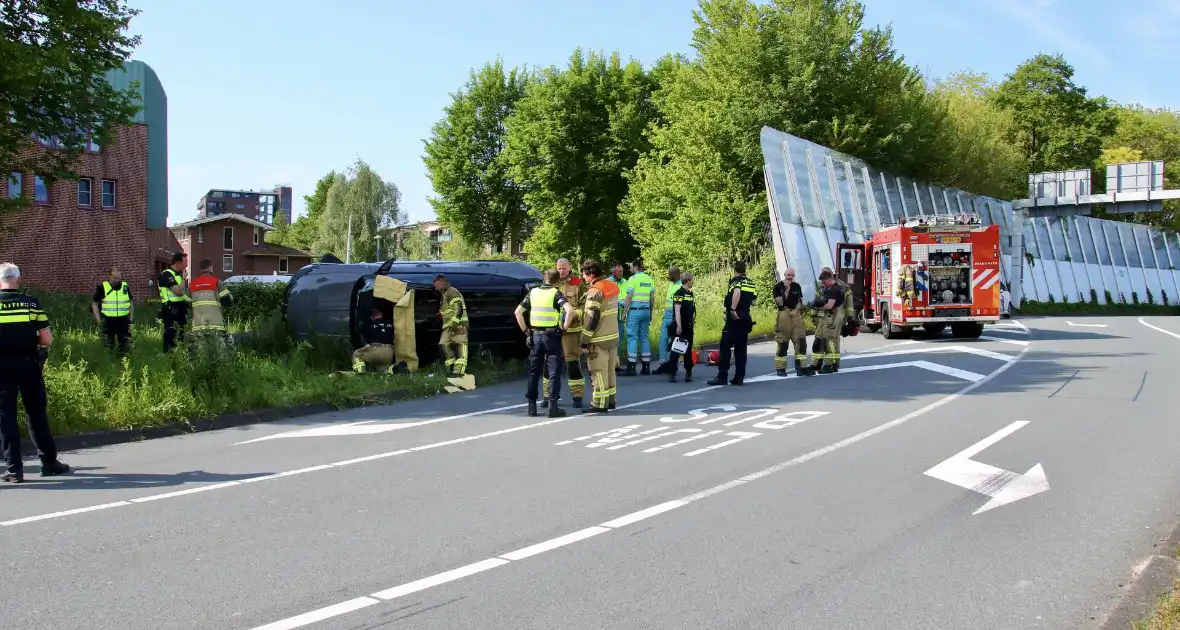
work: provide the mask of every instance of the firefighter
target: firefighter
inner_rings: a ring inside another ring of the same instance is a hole
[[[192,341],[200,342],[204,341],[215,345],[220,350],[227,346],[227,333],[223,309],[232,303],[232,295],[228,289],[221,284],[213,272],[213,262],[208,259],[202,259],[199,264],[199,274],[189,285],[192,307]]]
[[[801,286],[795,280],[795,268],[787,268],[783,279],[774,286],[774,300],[778,311],[775,330],[776,342],[775,368],[778,376],[787,376],[788,351],[793,344],[795,353],[795,372],[797,376],[814,375],[814,371],[806,364],[806,334],[803,317],[804,304]]]
[[[585,351],[593,388],[593,400],[585,413],[603,413],[616,408],[616,375],[615,370],[618,360],[617,347],[619,343],[619,331],[617,318],[619,289],[617,284],[604,277],[601,265],[596,260],[586,260],[581,269],[584,281],[589,287],[584,298],[583,331],[581,337],[581,348]]]
[[[99,326],[107,348],[117,347],[120,354],[126,354],[131,340],[131,327],[133,322],[132,297],[128,283],[123,280],[120,270],[116,267],[110,267],[108,279],[97,286],[91,302],[92,313],[95,321]]]
[[[391,374],[395,369],[391,366],[395,361],[394,329],[391,323],[384,318],[384,314],[380,308],[374,307],[370,309],[370,315],[362,330],[362,335],[365,345],[352,353],[353,371],[359,375],[368,372],[370,368],[387,368]]]
[[[739,261],[734,264],[735,276],[730,280],[724,301],[725,317],[721,338],[717,376],[707,383],[712,386],[729,384],[734,385],[743,385],[746,368],[747,350],[749,333],[753,326],[750,310],[756,299],[756,290],[754,284],[745,275],[747,268],[745,262]],[[732,356],[735,368],[734,379],[728,381],[728,372]]]
[[[556,287],[575,310],[575,318],[573,324],[562,337],[562,348],[568,384],[573,402],[573,408],[582,408],[584,394],[585,382],[581,367],[582,350],[581,345],[582,324],[577,316],[578,309],[580,309],[585,292],[585,287],[580,278],[572,274],[570,261],[564,257],[557,261],[555,266],[560,278]],[[547,393],[549,386],[549,379],[543,378],[543,388]],[[540,405],[544,408],[550,404],[547,397]],[[559,400],[559,396],[553,400]]]
[[[172,255],[172,264],[161,273],[158,282],[161,303],[160,318],[163,324],[163,347],[165,353],[171,351],[179,341],[184,341],[184,329],[191,300],[185,291],[183,274],[187,266],[187,253],[177,252]]]
[[[70,467],[57,460],[57,450],[47,414],[47,396],[43,373],[44,362],[53,339],[48,317],[37,299],[20,292],[20,270],[14,263],[2,263],[0,267],[0,447],[7,466],[0,480],[9,483],[22,483],[24,476],[17,408],[18,394],[23,402],[30,436],[41,460],[41,477],[50,477],[70,472]]]
[[[545,283],[532,289],[515,311],[515,315],[518,325],[526,334],[526,341],[530,348],[528,372],[529,377],[526,395],[528,402],[528,415],[536,417],[538,392],[543,369],[549,377],[550,386],[547,392],[549,403],[548,416],[553,418],[566,416],[565,411],[556,405],[562,369],[561,337],[574,320],[574,308],[557,288],[561,276],[555,269],[545,271]],[[565,315],[564,325],[559,317],[562,311]]]
[[[442,356],[444,356],[446,368],[450,377],[463,377],[466,373],[468,357],[469,323],[468,311],[462,294],[452,286],[444,274],[436,275],[433,282],[434,288],[440,295],[440,309],[439,316],[442,321],[442,331],[439,342]]]
[[[836,282],[834,274],[828,269],[824,269],[820,276],[823,289],[822,293],[818,294],[813,306],[819,309],[816,336],[813,348],[813,354],[820,374],[837,373],[839,368],[841,332],[844,314],[843,304],[845,299],[845,293]]]
[[[651,320],[651,300],[654,287],[654,280],[644,272],[644,262],[638,259],[632,262],[632,276],[628,279],[625,289],[626,293],[623,318],[626,326],[628,362],[625,376],[636,376],[636,364],[637,358],[642,364],[642,375],[650,375],[650,350],[649,331]]]

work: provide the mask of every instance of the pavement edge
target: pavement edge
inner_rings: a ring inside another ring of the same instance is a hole
[[[1180,561],[1175,554],[1180,544],[1180,523],[1177,523],[1169,536],[1156,545],[1156,550],[1162,548],[1167,555],[1154,554],[1148,557],[1145,563],[1137,565],[1143,569],[1134,572],[1131,581],[1125,586],[1125,591],[1114,608],[1099,627],[1099,630],[1127,630],[1133,628],[1133,624],[1141,621],[1151,615],[1159,598],[1173,588],[1176,579],[1180,579]]]

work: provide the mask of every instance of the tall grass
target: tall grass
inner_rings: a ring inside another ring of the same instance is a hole
[[[158,305],[136,304],[130,353],[122,357],[104,347],[97,327],[92,318],[87,297],[57,295],[31,289],[40,298],[50,318],[55,338],[44,373],[49,396],[49,414],[55,433],[64,434],[145,427],[251,409],[282,407],[315,402],[343,405],[377,393],[400,390],[411,396],[439,392],[445,383],[443,375],[427,376],[428,369],[413,375],[373,375],[331,378],[332,371],[349,369],[351,348],[344,341],[328,339],[292,340],[277,312],[251,320],[231,319],[230,331],[243,332],[235,352],[226,356],[206,351],[162,353],[162,325],[157,317]]]
[[[719,342],[726,315],[723,303],[726,296],[728,284],[734,274],[725,272],[711,272],[695,276],[693,289],[696,307],[696,322],[694,330],[694,345],[698,347]],[[758,299],[751,311],[755,324],[751,336],[774,332],[776,313],[772,297],[774,281],[773,260],[764,259],[749,269],[747,275],[757,287]],[[665,274],[650,272],[655,279],[655,289],[653,295],[653,320],[649,334],[654,348],[657,339],[663,338],[664,332],[661,325],[666,293],[669,283]]]

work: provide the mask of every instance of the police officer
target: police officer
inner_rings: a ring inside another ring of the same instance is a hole
[[[177,342],[184,340],[184,327],[187,322],[187,312],[191,300],[185,293],[183,273],[187,265],[187,255],[183,252],[175,252],[172,258],[172,264],[161,273],[158,284],[160,293],[161,307],[160,316],[164,325],[163,342],[164,352],[168,352],[176,346]]]
[[[773,289],[773,297],[778,310],[775,333],[776,337],[776,351],[775,360],[776,376],[787,376],[788,351],[793,344],[795,353],[795,371],[797,376],[815,375],[813,371],[806,365],[806,335],[803,317],[803,296],[801,287],[795,280],[796,274],[794,268],[788,268],[784,275],[784,279],[778,282]]]
[[[669,333],[670,327],[674,325],[674,309],[673,296],[682,287],[681,270],[674,265],[668,268],[668,278],[669,284],[666,290],[663,315],[659,331],[659,343],[656,354],[657,361],[661,360],[666,363],[670,358],[671,352],[670,348],[673,340],[673,335]]]
[[[122,278],[120,270],[116,267],[110,267],[108,274],[108,279],[97,285],[91,304],[91,310],[105,340],[106,347],[114,348],[117,341],[119,353],[125,353],[128,349],[131,338],[131,327],[133,322],[132,297],[128,284]]]
[[[837,373],[839,365],[841,332],[844,318],[844,309],[845,293],[836,282],[834,274],[826,268],[819,277],[824,288],[813,304],[819,311],[815,341],[813,345],[813,356],[821,374]]]
[[[58,461],[56,446],[47,417],[47,396],[43,375],[44,360],[53,339],[49,321],[38,300],[20,292],[20,270],[14,263],[2,263],[0,267],[0,447],[7,467],[0,481],[20,484],[24,479],[21,443],[17,412],[18,393],[23,401],[30,436],[41,460],[41,477],[49,477],[69,473],[70,467]]]
[[[543,367],[550,380],[548,395],[548,416],[553,418],[566,416],[565,411],[557,406],[562,368],[562,335],[573,323],[574,309],[557,288],[560,277],[556,269],[545,271],[544,284],[532,289],[515,311],[517,323],[524,332],[531,349],[529,359],[529,378],[526,395],[528,402],[528,415],[537,416],[537,401]],[[560,311],[565,313],[564,324],[559,318]]]
[[[695,315],[695,296],[692,290],[695,278],[693,274],[687,272],[682,275],[680,285],[671,298],[673,319],[666,332],[669,339],[682,338],[688,343],[684,353],[679,353],[671,349],[671,343],[669,347],[668,358],[655,372],[662,374],[668,374],[670,382],[676,382],[677,365],[682,355],[685,371],[685,382],[692,382],[693,357],[692,352],[694,341]]]
[[[723,385],[727,383],[731,385],[743,385],[746,367],[748,338],[753,325],[750,309],[756,299],[755,285],[745,275],[747,267],[745,262],[739,261],[734,264],[735,276],[730,280],[724,302],[725,312],[725,321],[722,331],[717,376],[709,381],[708,385]],[[732,355],[735,366],[734,380],[728,381],[728,373]]]
[[[444,274],[436,274],[433,282],[434,288],[440,295],[440,317],[442,321],[442,331],[439,342],[449,375],[455,377],[463,377],[466,373],[468,359],[469,323],[468,311],[462,294],[452,286]]]

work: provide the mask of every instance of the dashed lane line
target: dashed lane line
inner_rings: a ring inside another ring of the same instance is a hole
[[[1010,368],[1027,352],[1026,348],[996,370],[958,391],[910,413],[829,445],[756,472],[683,498],[663,503],[593,526],[514,551],[381,591],[251,629],[256,630],[293,630],[324,620],[390,601],[483,572],[494,569],[612,531],[690,504],[845,448],[905,423],[956,400],[987,383]]]

